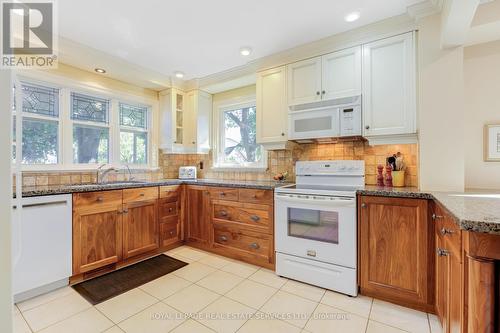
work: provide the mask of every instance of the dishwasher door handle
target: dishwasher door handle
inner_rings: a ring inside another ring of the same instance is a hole
[[[65,205],[68,203],[65,199],[61,201],[44,202],[36,203],[24,204],[23,203],[22,208],[27,208],[44,206],[59,205]],[[12,208],[17,208],[17,206],[15,206]]]

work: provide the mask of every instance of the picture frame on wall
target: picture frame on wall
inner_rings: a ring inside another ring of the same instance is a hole
[[[484,161],[489,162],[500,162],[500,124],[487,124],[484,128]]]

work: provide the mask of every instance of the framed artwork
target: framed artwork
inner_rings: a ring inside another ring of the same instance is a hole
[[[489,124],[485,125],[484,132],[484,160],[490,162],[500,162],[500,124]]]

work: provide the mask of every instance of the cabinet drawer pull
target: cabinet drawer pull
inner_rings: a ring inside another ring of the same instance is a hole
[[[440,231],[440,233],[444,236],[448,234],[453,234],[454,232],[453,230],[447,229],[443,227]]]
[[[255,222],[259,221],[260,219],[261,218],[257,215],[254,215],[250,216],[250,219]]]
[[[447,256],[449,255],[449,251],[445,250],[446,249],[437,248],[437,255],[440,256]]]
[[[124,209],[122,212],[125,214],[128,213],[128,209]]]
[[[168,211],[171,212],[173,211],[173,208],[171,206]]]
[[[225,236],[219,236],[219,240],[222,241],[227,241],[227,237]]]
[[[444,217],[440,215],[436,215],[434,212],[432,215],[432,219],[434,220],[438,219],[442,219]]]
[[[227,216],[228,214],[225,210],[221,210],[220,213],[221,216]]]
[[[144,197],[146,195],[143,193],[138,194],[142,197]]]
[[[319,96],[320,95],[320,91],[317,91],[316,94],[317,95]]]
[[[102,202],[104,200],[102,196],[98,196],[96,199],[97,202]]]
[[[367,204],[366,206],[366,203],[362,203],[361,206],[362,208],[366,208]]]
[[[173,233],[175,232],[171,231],[169,232],[170,236],[173,236],[175,234]]]
[[[249,246],[250,248],[255,249],[259,249],[260,247],[260,245],[259,244],[254,242],[255,243],[251,243]]]
[[[227,194],[224,192],[220,192],[220,196],[224,196]]]

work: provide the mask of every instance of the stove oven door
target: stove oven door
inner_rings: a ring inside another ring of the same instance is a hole
[[[356,202],[355,198],[314,195],[280,194],[276,192],[275,199],[275,244],[277,252],[288,254],[351,268],[356,268]]]

